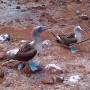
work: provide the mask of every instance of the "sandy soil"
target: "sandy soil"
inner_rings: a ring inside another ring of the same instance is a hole
[[[48,64],[53,63],[60,66],[62,70],[62,73],[59,72],[51,73],[47,71],[43,70],[41,72],[33,73],[32,72],[29,78],[16,69],[10,68],[7,66],[2,67],[5,74],[5,75],[4,79],[0,85],[0,90],[90,90],[90,45],[90,41],[89,41],[76,45],[79,51],[75,54],[73,54],[68,50],[62,47],[58,44],[54,42],[56,40],[55,39],[50,32],[53,32],[57,34],[62,33],[67,34],[71,33],[76,25],[80,25],[86,32],[84,34],[84,39],[90,38],[90,29],[89,31],[90,25],[89,26],[90,20],[90,1],[88,0],[83,0],[79,3],[75,0],[12,0],[2,0],[2,3],[0,0],[0,34],[4,33],[8,33],[15,40],[13,40],[8,43],[9,42],[1,43],[0,45],[1,51],[6,51],[9,49],[16,47],[20,44],[19,40],[32,40],[32,32],[34,27],[38,25],[43,25],[47,26],[47,28],[46,32],[42,33],[42,39],[45,40],[51,40],[53,45],[52,46],[48,48],[44,48],[43,52],[38,56],[37,54],[35,57],[39,61],[42,66],[46,66]],[[54,81],[54,83],[52,84],[43,84],[41,81],[44,77],[49,78],[54,78],[58,76],[64,76],[66,80],[69,76],[73,75],[77,75],[77,74],[81,76],[82,80],[77,84],[72,85],[71,83],[66,83],[68,82],[62,83]],[[88,20],[83,20],[78,16],[82,14],[86,14],[89,18]],[[1,64],[4,62],[2,60]]]

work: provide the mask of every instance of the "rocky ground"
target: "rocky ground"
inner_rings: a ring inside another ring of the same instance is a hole
[[[90,38],[90,29],[89,31],[90,25],[89,26],[90,20],[90,1],[88,0],[1,0],[0,3],[0,34],[6,33],[10,35],[12,39],[11,41],[7,42],[0,43],[0,51],[6,51],[19,46],[21,45],[21,40],[31,41],[32,39],[32,35],[33,27],[37,26],[38,25],[43,25],[47,26],[47,28],[46,32],[42,33],[42,37],[43,41],[46,40],[50,40],[52,45],[43,48],[43,52],[39,55],[34,56],[39,62],[43,69],[42,71],[36,73],[32,73],[30,72],[28,77],[28,71],[22,72],[18,71],[15,67],[16,64],[17,66],[18,60],[13,63],[6,64],[3,66],[1,65],[7,61],[2,59],[0,65],[1,63],[0,70],[1,68],[0,74],[1,72],[0,81],[0,90],[90,90],[90,45],[90,41],[85,42],[77,45],[76,46],[79,51],[77,53],[73,54],[72,54],[70,50],[67,49],[62,47],[58,44],[55,41],[55,39],[50,32],[53,32],[57,34],[62,33],[67,35],[73,32],[74,28],[76,25],[80,25],[82,29],[86,31],[83,36],[84,36],[84,39]],[[53,69],[47,70],[46,71],[45,66],[49,64],[53,64],[57,65],[60,69]],[[77,81],[74,81],[69,78],[76,75],[78,78],[73,77],[75,78],[73,79]],[[62,76],[64,79],[63,81],[61,78]],[[5,75],[2,74],[3,71]]]

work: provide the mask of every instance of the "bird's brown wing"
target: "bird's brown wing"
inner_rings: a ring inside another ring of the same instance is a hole
[[[68,46],[72,43],[76,43],[78,41],[74,38],[69,38],[63,35],[64,36],[60,36],[61,40],[60,39],[60,43]]]
[[[31,50],[35,48],[28,43],[24,43],[26,44],[22,45],[22,47],[20,47],[19,52],[22,52],[20,53],[25,52],[26,52]]]
[[[31,59],[36,55],[37,51],[38,50],[33,49],[32,50],[25,52],[19,52],[16,54],[14,59],[22,61],[27,61]]]
[[[68,36],[66,37],[68,38],[75,38],[75,34],[73,33],[72,33]]]

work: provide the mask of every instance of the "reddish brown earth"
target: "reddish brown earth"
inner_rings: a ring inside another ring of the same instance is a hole
[[[23,74],[17,70],[12,68],[8,68],[8,66],[6,66],[2,67],[2,68],[5,73],[5,77],[3,81],[0,85],[0,90],[90,90],[90,45],[90,41],[89,41],[76,45],[79,51],[75,54],[73,54],[68,50],[62,47],[58,44],[54,42],[56,40],[55,39],[50,32],[53,32],[57,34],[62,33],[67,34],[71,33],[76,25],[80,25],[81,26],[83,30],[87,31],[88,32],[84,32],[84,39],[90,38],[90,14],[90,1],[88,0],[82,0],[82,2],[81,3],[77,3],[77,0],[19,0],[15,1],[15,4],[12,4],[12,2],[8,0],[1,0],[6,2],[8,3],[0,3],[1,7],[0,8],[1,14],[0,19],[0,34],[4,33],[8,33],[13,38],[17,40],[11,41],[9,42],[11,43],[1,43],[0,48],[1,51],[6,51],[11,48],[18,45],[20,40],[32,40],[32,36],[33,28],[38,25],[43,25],[47,26],[47,28],[46,32],[42,33],[42,36],[43,40],[51,40],[53,45],[49,48],[45,48],[43,52],[42,52],[39,57],[37,54],[35,58],[39,60],[41,65],[43,66],[47,66],[45,65],[52,63],[59,65],[62,69],[63,73],[55,72],[57,73],[50,73],[43,70],[43,71],[32,74],[28,77]],[[53,81],[55,82],[52,84],[44,84],[40,81],[42,81],[44,77],[50,79],[54,78],[57,76],[64,76],[65,78],[71,75],[75,75],[77,74],[81,75],[83,79],[78,85],[72,86],[70,85],[57,82]],[[84,14],[88,16],[89,18],[88,20],[85,20],[81,19],[76,13],[78,9],[82,15],[83,14]],[[19,17],[14,16],[15,13],[13,12],[16,10],[17,2],[19,2],[18,6],[19,6],[22,8],[15,14]],[[43,4],[47,5],[43,8],[40,6]],[[6,10],[6,12],[3,16],[3,11]],[[1,64],[4,63],[5,59],[4,61],[2,60]],[[11,6],[9,6],[8,5],[11,3]],[[10,9],[9,7],[10,7],[12,8]]]

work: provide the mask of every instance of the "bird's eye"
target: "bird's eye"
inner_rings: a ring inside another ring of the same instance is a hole
[[[38,32],[42,32],[43,30],[43,28],[41,26],[38,30]]]

